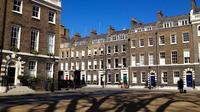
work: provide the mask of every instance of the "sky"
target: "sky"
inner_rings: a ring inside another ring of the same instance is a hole
[[[63,9],[61,13],[61,22],[65,27],[66,28],[70,30],[70,36],[72,37],[74,33],[80,33],[82,37],[89,36],[91,30],[96,30],[98,34],[104,33],[104,34],[108,32],[108,26],[112,26],[114,27],[116,31],[124,29],[129,29],[130,27],[131,22],[131,18],[136,18],[138,22],[149,23],[156,22],[157,20],[157,11],[160,10],[163,12],[164,16],[175,16],[185,14],[189,14],[189,13],[191,9],[191,0],[62,0],[62,7]],[[200,0],[196,0],[199,5],[200,7]]]

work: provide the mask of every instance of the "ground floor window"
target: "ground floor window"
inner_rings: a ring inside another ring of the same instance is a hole
[[[29,61],[29,72],[30,76],[35,77],[36,77],[37,69],[37,62],[35,61]]]
[[[132,79],[133,77],[132,82],[133,83],[137,83],[137,73],[135,72],[132,73]]]
[[[145,72],[141,72],[141,83],[145,83],[146,81],[146,73]]]
[[[108,75],[107,79],[108,77],[107,82],[110,83],[111,83],[111,74],[108,74]]]
[[[115,74],[115,83],[119,83],[120,79],[120,78],[119,74]]]
[[[178,80],[179,82],[180,77],[180,73],[178,71],[174,71],[173,73],[174,79],[174,84],[177,84]]]
[[[167,72],[162,72],[162,82],[163,84],[167,84],[168,82],[168,76]]]

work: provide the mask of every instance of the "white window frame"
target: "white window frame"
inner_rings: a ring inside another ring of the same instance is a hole
[[[131,48],[136,48],[136,40],[132,40],[131,41]],[[134,41],[134,45],[133,46],[133,41]]]
[[[79,67],[80,63],[78,62],[76,62],[76,70],[79,70]]]
[[[171,51],[171,64],[177,64],[178,62],[178,52],[176,51]],[[172,53],[175,52],[177,53],[177,58],[176,56],[177,62],[175,63],[173,63],[173,60]]]
[[[63,71],[64,69],[64,63],[60,63],[60,70]]]
[[[79,51],[76,51],[76,57],[79,57]]]
[[[166,63],[166,52],[160,52],[159,55],[159,64],[161,65],[165,65]],[[165,58],[161,58],[161,54],[160,56],[161,53],[165,53]]]
[[[120,81],[120,74],[117,73],[116,75],[115,73],[115,83],[119,83]],[[118,80],[117,82],[117,77],[116,77],[118,75]]]
[[[94,60],[93,63],[93,69],[98,69],[97,62],[97,60]],[[96,66],[96,67],[95,68],[95,66]]]
[[[92,62],[90,61],[88,61],[88,70],[92,69]],[[91,67],[90,68],[90,66],[91,66]]]
[[[13,5],[12,12],[19,13],[17,14],[22,14],[23,10],[22,12],[23,8],[23,0],[18,0],[16,1],[21,1],[20,7],[19,10],[20,11],[14,10],[14,4],[15,6],[14,2],[13,0]]]
[[[85,70],[85,62],[81,62],[81,70]]]
[[[46,67],[47,66],[46,70],[47,74],[48,79],[49,78],[53,78],[53,74],[54,70],[53,71],[54,64],[52,63],[47,63]]]
[[[69,70],[69,64],[67,63],[65,63],[65,70]]]
[[[178,80],[179,82],[180,76],[180,72],[178,71],[173,71],[173,83],[176,84],[177,84]],[[175,77],[175,72],[178,72],[179,74],[179,76],[177,77]]]
[[[171,34],[170,37],[170,44],[177,44],[177,38],[176,34]],[[175,39],[175,42],[172,41],[173,35]]]
[[[137,72],[132,72],[132,82],[133,84],[137,84],[137,76]],[[135,76],[136,75],[136,78]],[[135,73],[136,73],[136,74],[135,74]]]
[[[20,45],[21,35],[21,26],[15,25],[13,25],[12,28],[12,33],[16,32],[16,37],[12,37],[11,35],[11,39],[14,38],[17,40],[17,43],[13,43],[17,45],[14,46],[17,47],[19,49],[20,49]],[[13,31],[14,28],[16,31]],[[11,40],[11,42],[12,42],[12,41]],[[11,45],[12,45],[12,44],[11,43]]]
[[[71,57],[74,57],[74,51],[71,51]]]
[[[154,54],[153,53],[149,53],[148,58],[148,64],[150,65],[154,65]]]
[[[110,69],[111,67],[112,61],[109,57],[109,59],[107,59],[107,68]],[[111,60],[111,63],[109,65],[108,60]]]
[[[145,54],[141,54],[140,55],[140,66],[144,66],[145,64],[145,60],[144,57],[145,59]],[[143,57],[141,56],[143,55]]]
[[[54,54],[55,52],[55,34],[49,34],[48,37],[48,53],[50,53]],[[52,38],[52,40],[49,39]],[[52,47],[51,49],[49,48]],[[51,42],[50,43],[50,41],[51,41]]]
[[[109,74],[107,76],[107,83],[111,83],[112,81],[112,76],[113,75]],[[111,77],[109,77],[109,76],[110,76]],[[109,79],[110,78],[110,81]]]
[[[40,12],[41,8],[39,6],[35,5],[33,5],[32,10],[32,18],[38,19],[39,21],[40,17],[40,14],[41,10]],[[35,11],[35,13],[38,13],[37,15],[39,16],[35,16],[33,15],[34,11],[34,7],[37,7],[39,9],[38,12]]]
[[[145,42],[144,41],[146,41],[142,38],[140,39],[139,40],[139,47],[143,47],[145,46]],[[141,44],[141,40],[143,40],[143,46]]]
[[[98,55],[97,49],[93,49],[93,54],[94,56]],[[96,54],[95,55],[95,53],[96,53]]]
[[[190,50],[184,50],[183,53],[183,59],[184,57],[183,61],[184,59],[184,64],[187,64],[191,63]],[[186,63],[185,58],[189,58],[189,61],[190,62]]]
[[[182,42],[185,43],[189,43],[190,41],[190,36],[189,32],[183,32],[182,35]],[[188,33],[188,35],[189,41],[184,41],[184,33]]]
[[[75,70],[75,66],[73,62],[71,64],[71,70]]]
[[[159,45],[165,45],[165,40],[165,36],[159,36]],[[161,37],[163,37],[164,39],[164,43],[160,43],[163,41],[161,41]]]
[[[48,22],[52,24],[56,24],[56,13],[52,11],[49,11],[48,15],[49,13],[48,18]],[[49,19],[51,15],[49,14],[52,13],[54,14],[53,19],[53,21],[50,21]]]
[[[134,53],[131,57],[131,64],[132,66],[136,66],[136,55]]]
[[[32,30],[31,33],[31,46],[32,44],[32,38],[36,38],[35,39],[36,43],[35,42],[34,49],[31,50],[38,51],[39,47],[39,40],[40,32],[37,30]],[[34,36],[35,37],[33,37],[33,36]]]
[[[168,76],[168,72],[164,71],[162,71],[161,74],[161,83],[164,84],[168,84],[168,79],[169,81]],[[164,81],[164,76],[165,74],[163,73],[167,73],[167,82]]]
[[[30,76],[37,77],[37,61],[29,61],[29,72]],[[34,68],[30,69],[30,63],[33,62],[32,64],[34,64]]]
[[[141,82],[142,84],[146,83],[146,79],[147,81],[146,76],[146,72],[143,71],[139,74],[141,74]],[[145,81],[143,81],[143,73],[145,73]]]
[[[154,42],[153,43],[153,38],[151,37],[149,38],[148,39],[148,46],[151,47],[153,46]],[[152,39],[153,44],[151,46],[150,42],[150,39]]]
[[[86,51],[82,50],[82,57],[85,57],[85,52]]]

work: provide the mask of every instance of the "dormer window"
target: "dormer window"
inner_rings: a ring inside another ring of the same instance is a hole
[[[169,28],[174,26],[172,21],[168,22],[164,22],[163,24],[163,28]]]
[[[189,24],[189,20],[187,19],[182,19],[184,20],[179,20],[178,22],[178,26],[188,25]]]

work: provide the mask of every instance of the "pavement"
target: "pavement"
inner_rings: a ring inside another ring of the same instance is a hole
[[[200,112],[200,92],[196,91],[188,92],[190,93],[182,94],[178,93],[178,91],[160,90],[136,89],[124,89],[102,88],[80,88],[82,89],[71,90],[55,91],[54,93],[41,91],[33,94],[7,95],[0,95],[0,112],[138,112],[182,112]]]

